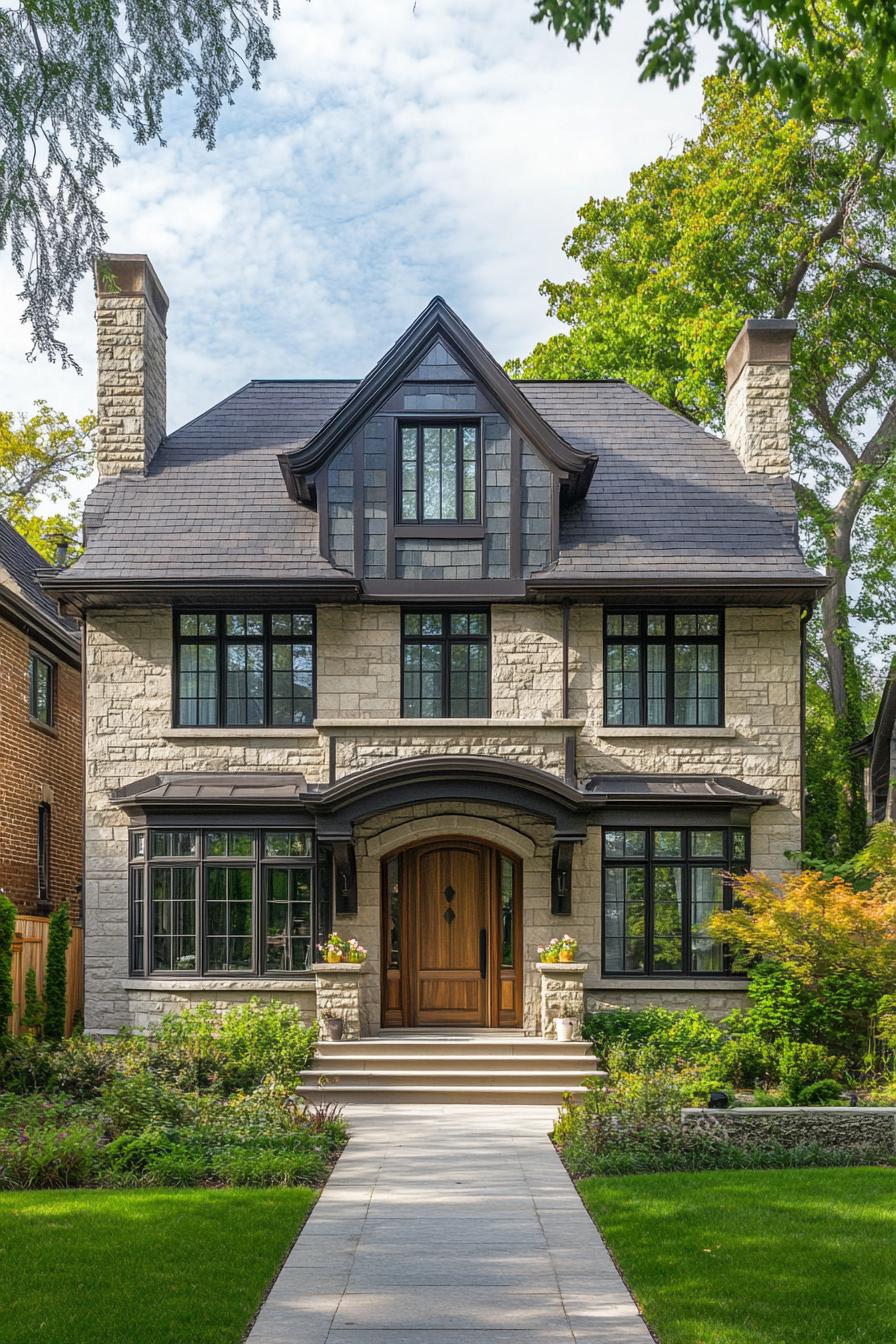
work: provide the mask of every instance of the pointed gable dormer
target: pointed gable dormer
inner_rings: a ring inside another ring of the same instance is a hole
[[[436,297],[309,443],[279,459],[289,490],[298,501],[319,511],[321,551],[335,565],[362,579],[370,595],[403,595],[412,587],[422,595],[479,594],[485,597],[520,593],[526,577],[556,559],[560,503],[580,498],[587,490],[597,458],[576,450],[552,428],[445,301]]]

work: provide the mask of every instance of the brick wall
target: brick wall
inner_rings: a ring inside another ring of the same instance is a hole
[[[50,655],[15,626],[0,618],[0,724],[4,756],[0,780],[0,884],[22,913],[38,913],[37,827],[39,806],[43,801],[51,806],[50,899],[54,906],[67,899],[74,918],[80,915],[77,887],[82,875],[83,797],[80,671],[52,657],[55,668],[54,726],[49,729],[31,722],[29,715],[29,652],[33,647],[50,659]]]

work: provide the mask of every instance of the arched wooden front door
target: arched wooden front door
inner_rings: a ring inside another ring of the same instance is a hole
[[[383,862],[383,947],[384,951],[383,1026],[518,1026],[522,1019],[521,968],[520,867],[517,860],[489,845],[452,837],[407,849]]]

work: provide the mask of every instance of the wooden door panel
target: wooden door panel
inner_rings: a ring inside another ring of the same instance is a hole
[[[415,1020],[421,1025],[449,1024],[486,1025],[488,1020],[487,978],[481,976],[480,931],[487,928],[487,868],[482,847],[453,846],[428,849],[418,852],[413,900],[416,950]]]

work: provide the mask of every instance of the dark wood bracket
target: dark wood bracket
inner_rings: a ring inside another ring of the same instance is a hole
[[[572,911],[571,890],[572,881],[573,853],[577,842],[565,839],[555,841],[553,849],[551,876],[551,914],[556,915],[570,915]]]

